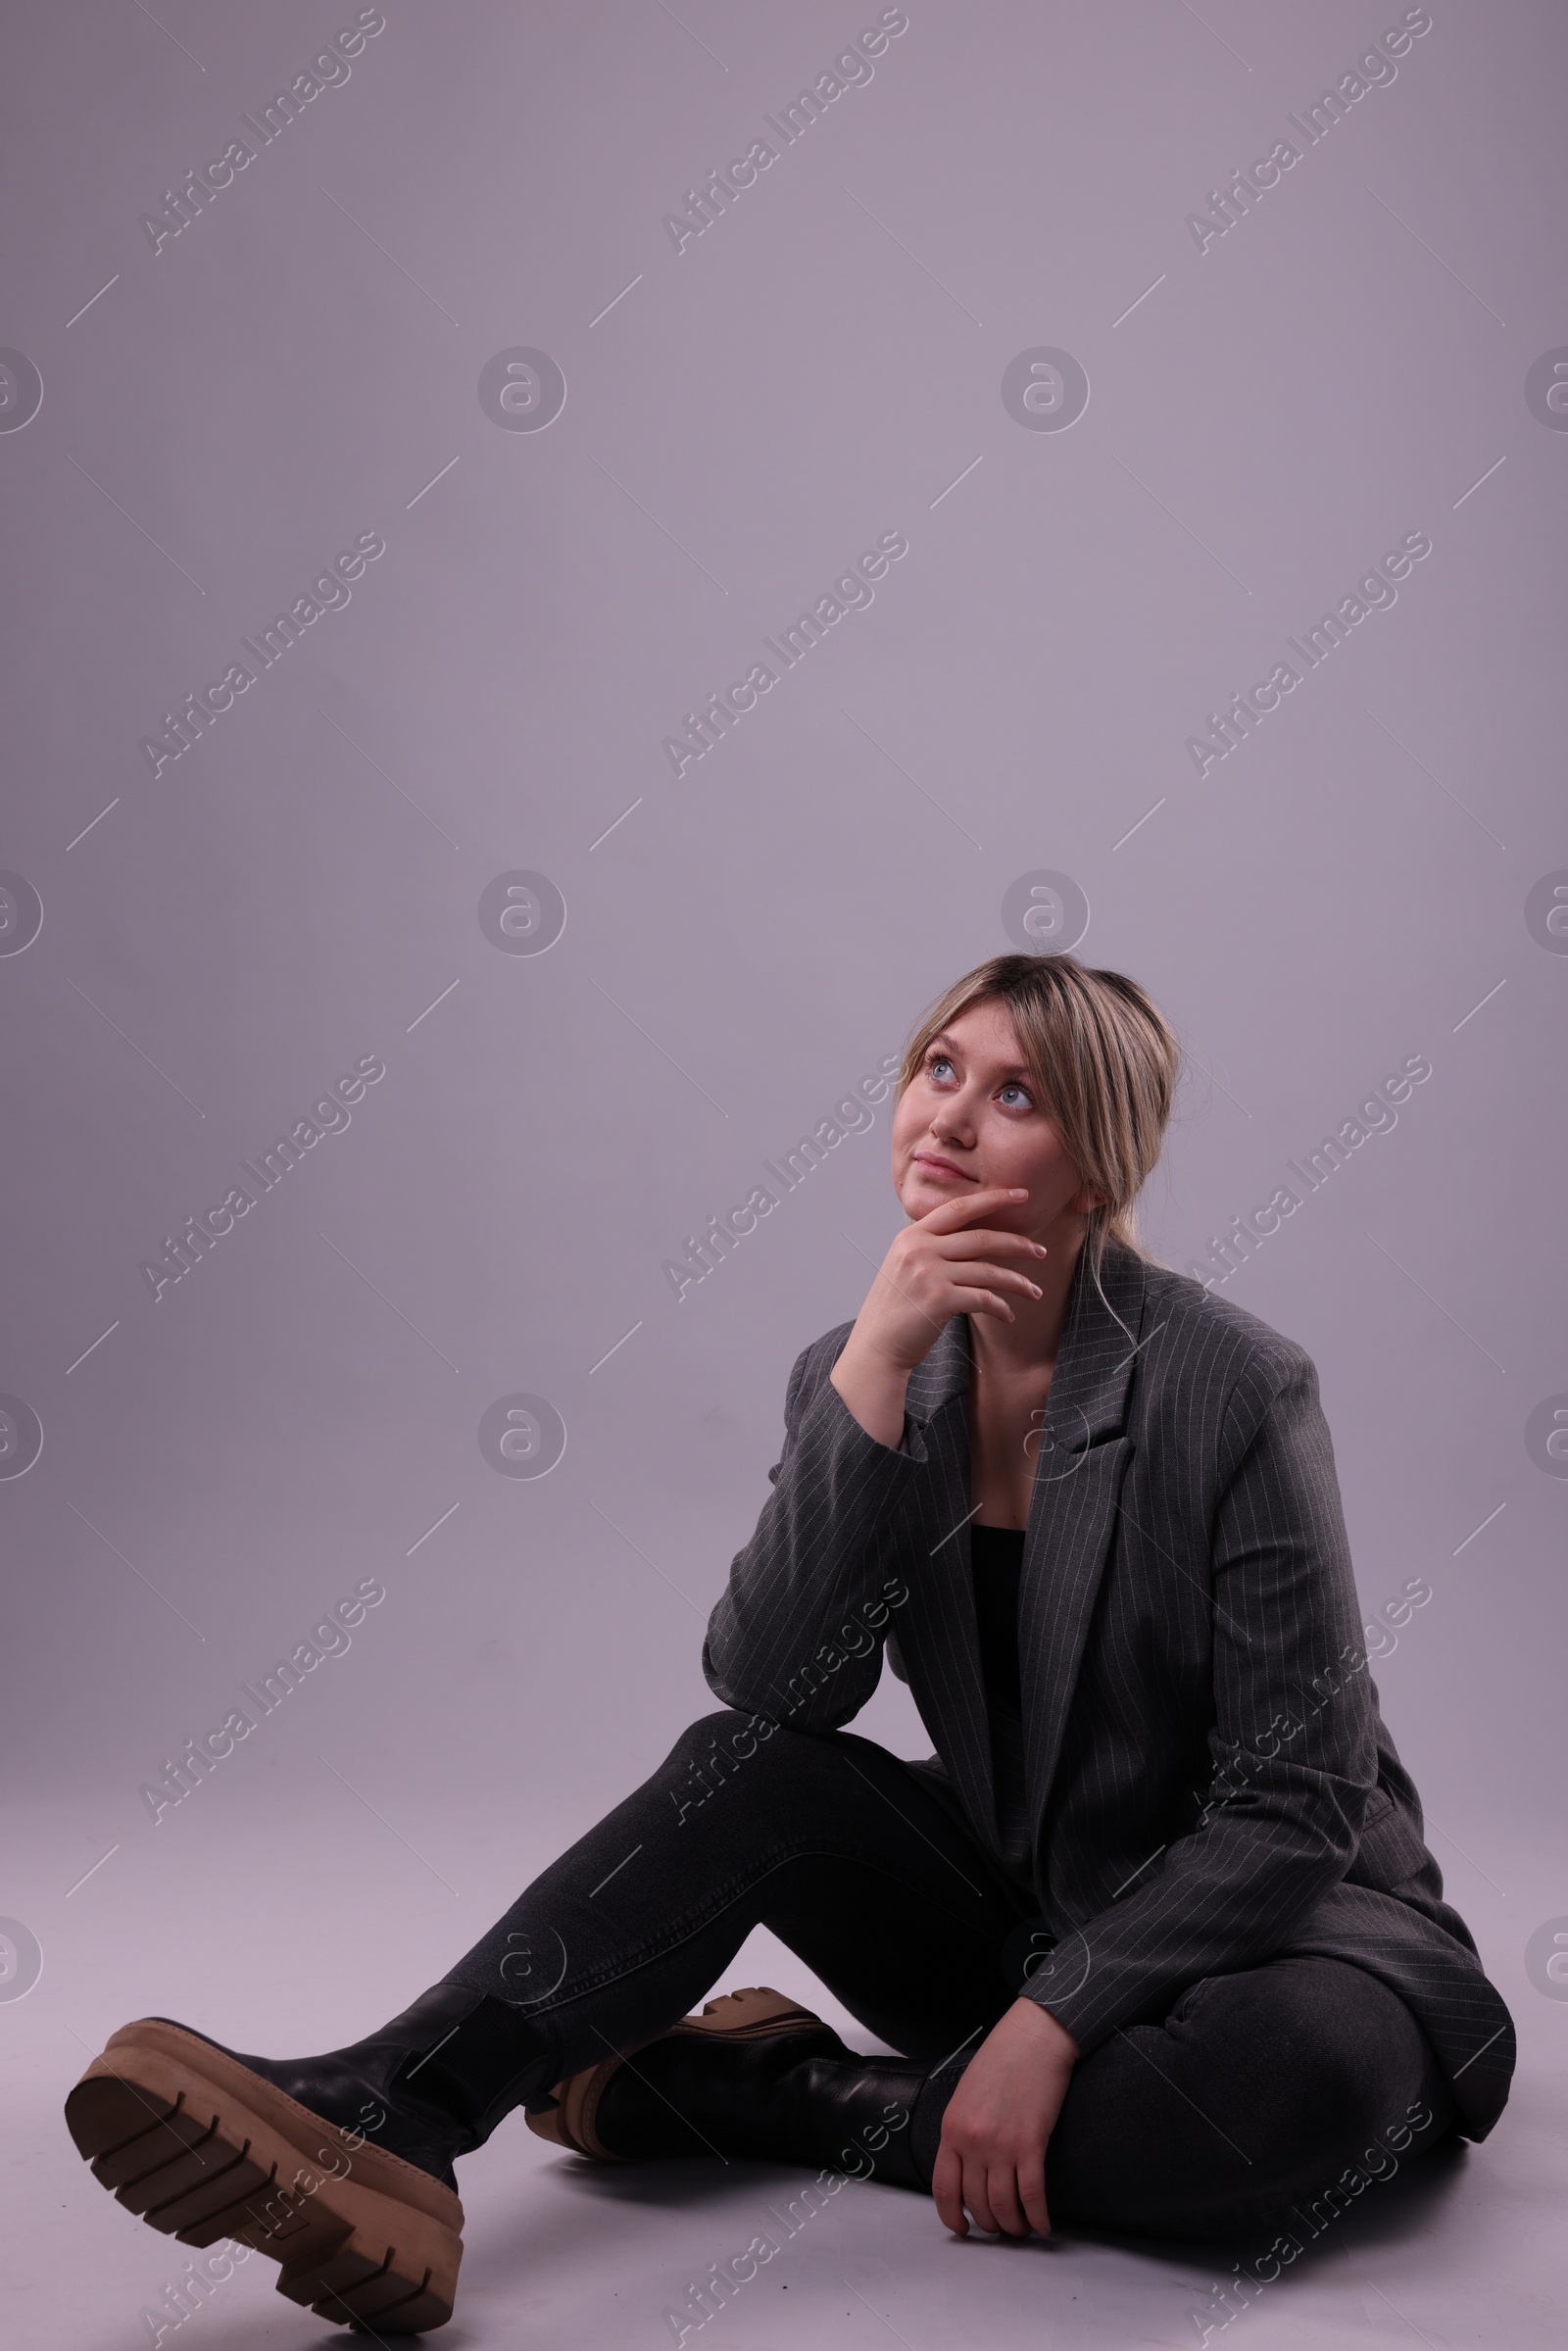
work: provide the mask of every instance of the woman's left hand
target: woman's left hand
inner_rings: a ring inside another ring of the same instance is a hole
[[[940,2147],[933,2174],[932,2194],[944,2224],[959,2237],[968,2233],[965,2209],[982,2231],[1019,2236],[1051,2233],[1045,2187],[1045,2154],[1079,2055],[1078,2045],[1050,2012],[1026,1997],[1020,1997],[990,2032],[963,2073],[946,2110]]]

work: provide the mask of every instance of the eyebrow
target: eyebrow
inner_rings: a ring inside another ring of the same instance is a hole
[[[1004,1066],[1000,1073],[1002,1080],[1006,1081],[1015,1077],[1023,1079],[1032,1085],[1037,1083],[1027,1064],[1019,1062]],[[946,1032],[940,1032],[929,1040],[926,1049],[927,1053],[935,1047],[953,1048],[953,1041]]]

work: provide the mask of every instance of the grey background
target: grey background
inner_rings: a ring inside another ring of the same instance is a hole
[[[1401,15],[1367,5],[910,5],[908,30],[710,230],[677,254],[661,220],[877,16],[816,1],[457,8],[385,0],[386,30],[156,256],[137,218],[300,71],[354,9],[100,4],[15,18],[5,139],[13,238],[1,337],[42,371],[42,410],[1,445],[12,682],[1,859],[42,897],[40,936],[3,959],[7,1298],[0,1383],[41,1417],[42,1457],[0,1493],[8,1567],[8,1778],[52,1823],[4,1901],[65,1968],[105,1951],[136,1887],[167,1909],[136,1946],[151,1976],[224,1856],[285,1820],[378,1842],[386,1900],[430,1921],[402,1975],[407,1998],[516,1890],[507,1825],[595,1818],[702,1709],[701,1624],[762,1500],[795,1352],[858,1304],[896,1226],[885,1106],[678,1304],[661,1267],[900,1043],[935,992],[1006,941],[1001,903],[1020,874],[1064,871],[1092,909],[1080,954],[1147,984],[1194,1058],[1146,1224],[1156,1252],[1182,1266],[1413,1053],[1433,1076],[1225,1289],[1317,1358],[1367,1612],[1421,1575],[1434,1592],[1377,1676],[1461,1909],[1498,1837],[1559,1814],[1564,1486],[1526,1453],[1530,1412],[1568,1386],[1560,1222],[1562,958],[1526,930],[1526,895],[1568,860],[1559,756],[1565,439],[1526,408],[1526,369],[1568,337],[1560,272],[1565,17],[1551,5],[1434,6],[1431,32],[1226,235],[1200,253],[1185,220]],[[365,1577],[387,1598],[189,1802],[153,1827],[136,1790]],[[1434,552],[1241,749],[1199,779],[1184,741],[1409,531]],[[206,1260],[154,1304],[137,1265],[363,1054],[387,1075]],[[365,531],[387,553],[187,755],[153,780],[137,741]],[[675,779],[661,742],[886,531],[910,551],[712,753]],[[1035,345],[1074,354],[1092,397],[1068,433],[1022,430],[1002,404],[1003,369]],[[514,345],[548,352],[568,389],[548,431],[502,431],[479,405],[480,369]],[[480,1415],[514,1393],[547,1398],[567,1434],[548,1478],[499,1477],[479,1452]],[[514,869],[550,877],[567,920],[546,955],[502,954],[479,928],[480,893]],[[246,1919],[282,1970],[332,1911],[281,1876]],[[1565,1907],[1560,1855],[1489,1956],[1517,2000],[1530,1931]],[[501,1825],[481,1871],[425,1842],[486,1811]],[[859,1727],[928,1752],[902,1690],[883,1689]]]

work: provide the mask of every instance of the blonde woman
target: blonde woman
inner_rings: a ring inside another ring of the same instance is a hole
[[[903,1057],[892,1128],[892,1181],[906,1219],[857,1315],[805,1347],[790,1375],[773,1487],[710,1622],[703,1666],[721,1708],[686,1729],[652,1777],[530,1886],[488,1935],[402,2015],[353,2047],[297,2061],[239,2055],[165,2019],[120,2031],[67,2101],[75,2143],[129,2207],[195,2247],[236,2238],[281,2263],[280,2289],[325,2318],[413,2332],[451,2315],[463,2219],[453,2168],[519,2105],[541,2134],[597,2162],[761,2157],[818,2168],[820,2196],[854,2174],[928,2194],[947,2229],[1019,2237],[1064,2221],[1184,2241],[1275,2229],[1271,2274],[1368,2182],[1448,2136],[1484,2137],[1508,2094],[1513,2028],[1424,1843],[1419,1799],[1379,1718],[1314,1367],[1298,1346],[1142,1250],[1133,1205],[1159,1153],[1179,1063],[1170,1028],[1138,985],[1065,956],[1004,955],[956,980],[918,1022]],[[894,2055],[862,2056],[788,1995],[752,1987],[701,2003],[760,1923]],[[885,1659],[908,1685],[937,1753],[909,1763],[846,1730],[875,1690]]]

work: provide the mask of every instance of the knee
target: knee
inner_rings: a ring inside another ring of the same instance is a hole
[[[747,1758],[759,1751],[776,1732],[777,1726],[767,1719],[729,1708],[720,1708],[695,1719],[681,1735],[675,1751],[694,1754],[711,1751],[715,1748]]]
[[[1093,2052],[1077,2069],[1051,2147],[1055,2168],[1053,2200],[1075,2217],[1168,2237],[1232,2235],[1297,2199],[1315,2232],[1370,2186],[1429,2150],[1444,2134],[1454,2111],[1421,2030],[1402,2002],[1378,1980],[1348,1962],[1303,1956],[1200,1981],[1182,1995],[1161,2025],[1144,2024]]]
[[[770,1720],[732,1709],[720,1709],[694,1720],[676,1740],[665,1765],[681,1786],[689,1786],[698,1796],[718,1787],[738,1773],[745,1772],[749,1778],[762,1776],[766,1758],[782,1735]]]
[[[1197,1986],[1169,2021],[1179,2039],[1195,2034],[1275,2118],[1285,2143],[1330,2157],[1337,2151],[1364,2144],[1375,2172],[1398,2167],[1382,2149],[1393,2134],[1413,2154],[1433,2142],[1446,2118],[1425,2104],[1437,2087],[1429,2046],[1411,2011],[1381,1981],[1347,1961],[1302,1956]],[[1424,2129],[1414,2129],[1423,2113],[1429,2118]]]

